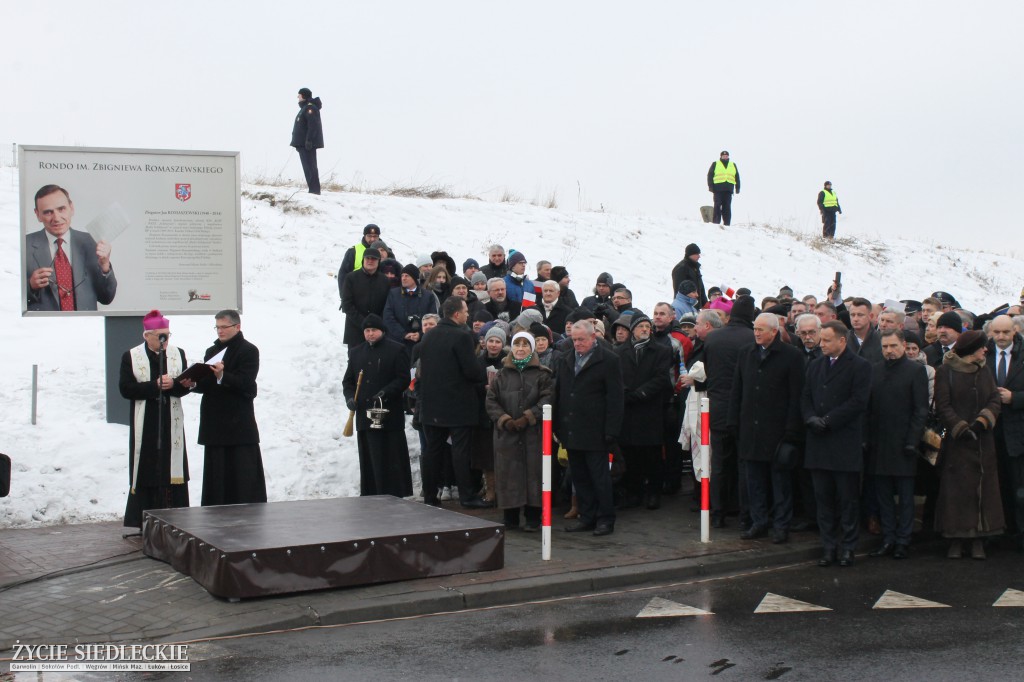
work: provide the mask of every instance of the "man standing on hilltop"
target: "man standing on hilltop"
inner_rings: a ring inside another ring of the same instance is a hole
[[[298,104],[300,110],[294,122],[290,146],[295,147],[299,155],[309,193],[319,195],[321,191],[316,156],[316,150],[324,147],[320,113],[322,105],[319,97],[313,98],[311,90],[307,88],[303,88],[298,91]]]
[[[825,181],[823,190],[819,192],[817,199],[817,204],[822,217],[823,226],[823,230],[822,234],[823,238],[834,238],[835,234],[837,218],[837,213],[842,213],[837,197],[832,189],[832,183],[829,181]]]
[[[714,206],[713,221],[716,225],[721,223],[727,226],[731,225],[731,202],[733,193],[740,194],[740,178],[735,164],[731,163],[729,152],[723,150],[720,155],[720,159],[712,164],[708,172],[707,179],[709,191],[714,194]]]

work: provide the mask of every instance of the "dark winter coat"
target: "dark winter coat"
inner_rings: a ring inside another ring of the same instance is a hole
[[[962,358],[950,351],[936,372],[935,395],[936,414],[947,431],[940,452],[940,486],[935,520],[936,528],[948,537],[976,537],[996,534],[1002,531],[1005,525],[999,486],[997,457],[992,429],[1000,413],[1001,402],[992,372]],[[977,440],[961,438],[976,422],[981,428]]]
[[[356,404],[356,430],[370,429],[370,421],[366,411],[376,406],[375,395],[382,393],[383,407],[390,410],[383,422],[383,431],[404,431],[405,415],[402,403],[402,395],[410,380],[409,357],[402,344],[390,339],[386,335],[374,344],[364,342],[352,348],[342,383],[344,397],[346,402],[354,398],[359,372],[364,371]]]
[[[622,426],[624,402],[621,362],[615,352],[596,341],[591,356],[579,373],[575,373],[575,351],[571,349],[560,356],[555,362],[554,430],[559,440],[567,449],[589,451],[606,451],[610,440],[617,439]]]
[[[873,475],[896,476],[915,476],[918,458],[916,449],[923,433],[929,408],[928,380],[925,366],[904,356],[900,359],[873,364],[872,381],[868,415],[865,425],[868,450],[866,473]],[[906,448],[913,448],[914,452],[908,452]]]
[[[699,296],[697,308],[701,309],[707,304],[708,300],[701,272],[701,264],[688,257],[676,264],[672,271],[673,289],[672,296],[679,292],[679,288],[681,283],[686,280],[692,281],[697,285],[697,289]]]
[[[937,368],[942,364],[944,353],[942,349],[942,345],[937,341],[924,347],[923,352],[927,360],[927,364],[933,367]]]
[[[1013,457],[1024,456],[1024,339],[1019,335],[1014,336],[1004,387],[1013,393],[1010,404],[1003,403],[995,432],[995,437],[999,446],[1004,448],[1008,456]],[[989,341],[988,348],[987,365],[994,379],[996,375],[998,358],[994,341]]]
[[[347,275],[362,267],[362,263],[356,263],[356,244],[346,249],[338,274],[338,278],[339,298],[344,299],[344,285]],[[365,236],[359,241],[364,249],[370,246],[365,240]]]
[[[851,328],[847,333],[847,348],[866,360],[872,364],[885,361],[881,349],[880,334],[875,328],[871,328],[868,335],[862,344],[856,336],[855,333]]]
[[[754,335],[752,329],[743,322],[733,319],[724,327],[711,332],[704,341],[705,370],[707,377],[707,392],[710,403],[710,427],[715,430],[726,430],[728,418],[729,402],[732,396],[732,385],[735,371],[741,350],[754,343]]]
[[[199,444],[220,447],[258,444],[260,440],[254,412],[254,400],[257,395],[257,378],[260,360],[258,347],[245,340],[241,331],[224,344],[219,339],[204,353],[204,361],[208,360],[226,347],[227,351],[224,357],[224,370],[221,383],[217,383],[215,376],[211,375],[199,381],[193,391],[203,394],[200,410]]]
[[[390,288],[383,316],[387,334],[391,339],[405,344],[407,348],[411,348],[416,343],[404,339],[405,335],[414,331],[419,331],[420,321],[424,315],[431,313],[437,314],[439,310],[437,298],[433,293],[420,286],[410,294],[403,286]]]
[[[366,317],[372,313],[382,317],[391,287],[387,277],[377,269],[371,276],[362,268],[350,274],[342,296],[341,308],[345,315],[344,343],[351,347],[363,343],[362,325]]]
[[[445,318],[423,338],[419,355],[420,377],[417,383],[420,410],[419,421],[425,425],[441,427],[476,427],[479,423],[479,413],[477,407],[480,400],[479,388],[486,383],[486,373],[475,354],[476,344],[475,337],[467,327]]]
[[[672,397],[672,383],[670,378],[673,364],[671,348],[651,340],[639,347],[632,343],[625,343],[617,352],[620,360],[624,393],[624,413],[618,441],[622,445],[638,447],[649,446],[660,446],[663,441],[665,411],[662,406]]]
[[[610,295],[606,297],[600,297],[595,294],[584,298],[581,306],[586,308],[592,312],[594,312],[596,307],[601,304],[607,304],[608,308],[612,306]]]
[[[802,441],[801,399],[804,381],[805,367],[801,353],[776,335],[763,358],[761,347],[755,343],[741,350],[732,384],[727,425],[727,429],[736,431],[739,458],[750,461],[771,462],[779,445],[784,441],[795,445]]]
[[[511,354],[504,358],[501,371],[493,379],[487,391],[486,402],[487,414],[495,425],[493,436],[495,481],[498,507],[503,508],[518,508],[525,505],[541,507],[542,495],[542,433],[543,405],[551,404],[554,388],[554,379],[551,371],[540,365],[535,353],[521,373],[514,367]],[[508,421],[526,416],[528,425],[525,430],[512,432],[505,428]]]
[[[507,263],[507,259],[497,266],[489,261],[480,268],[480,271],[484,273],[488,280],[495,278],[504,278],[509,271]]]
[[[805,468],[860,473],[863,469],[863,421],[868,407],[871,385],[871,364],[846,348],[838,358],[834,366],[830,367],[830,358],[824,355],[811,363],[808,368],[801,402],[803,422],[815,416],[825,418],[829,427],[822,433],[815,433],[810,429],[806,430]]]
[[[314,149],[324,148],[324,141],[322,129],[320,112],[322,108],[321,98],[317,97],[309,101],[299,102],[300,110],[296,117],[293,127],[290,146],[297,148]]]
[[[550,314],[547,313],[543,303],[538,303],[536,307],[544,317],[543,323],[554,333],[559,334],[564,334],[567,317],[573,312],[574,308],[568,303],[562,299],[558,299],[552,308]]]
[[[501,319],[511,323],[522,311],[522,303],[512,301],[506,298],[506,300],[500,304],[496,301],[492,299],[484,304],[484,309],[492,315],[496,319]]]

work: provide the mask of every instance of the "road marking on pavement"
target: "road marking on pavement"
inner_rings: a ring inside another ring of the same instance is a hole
[[[635,617],[640,618],[673,617],[707,615],[713,615],[713,612],[682,604],[659,597],[654,597]]]
[[[997,601],[991,605],[995,607],[1024,607],[1024,591],[1017,590],[1012,588],[1007,588]]]
[[[872,608],[875,609],[897,609],[920,608],[951,608],[948,605],[901,593],[890,590],[886,590]]]
[[[754,611],[754,613],[781,613],[798,612],[831,611],[832,609],[768,592],[764,597]]]

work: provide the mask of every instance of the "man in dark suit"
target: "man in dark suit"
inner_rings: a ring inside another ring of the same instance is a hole
[[[986,367],[994,374],[1002,405],[994,433],[995,438],[1004,511],[1009,531],[1014,534],[1016,547],[1024,551],[1024,340],[1015,331],[1011,316],[1001,315],[992,320],[988,328],[989,340]]]
[[[884,543],[869,556],[892,556],[897,559],[906,559],[914,521],[914,487],[918,456],[918,445],[924,430],[928,409],[928,381],[925,366],[906,357],[906,345],[902,329],[888,329],[881,332],[880,339],[884,362],[874,364],[868,416],[866,423],[867,474],[874,478]],[[894,496],[899,498],[898,504],[894,504]]]
[[[74,206],[67,191],[59,185],[44,185],[36,192],[34,214],[44,229],[26,236],[27,311],[96,311],[98,303],[106,305],[111,303],[116,293],[117,282],[110,262],[111,245],[104,241],[96,242],[89,233],[72,229],[71,224],[74,214]]]
[[[212,366],[213,374],[202,379],[193,385],[183,384],[202,394],[198,442],[205,446],[202,500],[202,506],[266,502],[267,498],[259,435],[254,412],[254,400],[257,394],[257,378],[260,360],[258,348],[243,337],[239,313],[234,310],[222,310],[215,315],[217,341],[205,351],[204,362],[224,351],[223,358]]]
[[[770,526],[772,542],[776,544],[786,542],[793,511],[792,470],[796,463],[796,450],[802,439],[801,399],[805,370],[801,352],[781,339],[779,318],[773,313],[761,313],[754,322],[755,343],[740,351],[728,406],[727,428],[736,440],[739,458],[744,461],[745,480],[739,482],[747,487],[747,496],[752,525],[740,538],[755,539],[767,535]],[[779,461],[782,453],[788,453],[787,462]],[[769,493],[773,503],[769,514],[768,503]]]
[[[427,442],[427,451],[420,457],[424,503],[440,507],[437,496],[447,439],[451,438],[451,455],[461,506],[465,508],[486,508],[494,506],[480,497],[471,480],[470,461],[473,434],[479,423],[480,392],[487,381],[485,369],[475,357],[476,339],[467,325],[468,309],[465,299],[452,295],[442,305],[443,320],[423,338],[419,355],[420,373],[417,385],[420,412],[419,417]]]
[[[863,461],[863,419],[868,406],[871,384],[871,364],[847,348],[846,327],[839,321],[829,321],[822,326],[820,342],[823,355],[808,366],[801,402],[803,419],[807,428],[805,458],[805,466],[812,472],[817,508],[817,518],[824,551],[819,565],[826,568],[836,561],[838,551],[840,566],[852,566],[859,532],[859,490]]]
[[[740,352],[754,342],[753,326],[754,302],[752,297],[744,295],[737,297],[733,306],[728,325],[705,338],[704,346],[707,393],[710,401],[710,434],[711,456],[710,497],[711,521],[713,528],[725,527],[725,516],[731,505],[738,502],[741,514],[740,525],[747,526],[745,486],[738,485],[744,475],[737,460],[735,440],[728,431],[727,422],[734,375]]]
[[[599,537],[614,532],[615,516],[612,485],[608,462],[608,452],[614,448],[622,426],[624,409],[624,389],[619,357],[613,351],[598,343],[594,326],[590,320],[582,320],[573,324],[570,333],[572,347],[560,355],[555,362],[554,433],[568,452],[572,480],[576,490],[579,519],[565,529],[569,532],[591,531]]]

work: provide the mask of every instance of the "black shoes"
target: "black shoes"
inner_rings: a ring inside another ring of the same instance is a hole
[[[614,526],[611,524],[602,523],[597,525],[593,532],[593,536],[604,536],[612,534],[614,531]]]
[[[900,560],[908,558],[908,549],[907,545],[897,544],[894,549],[893,554],[893,559]]]
[[[795,532],[800,532],[817,531],[818,529],[817,525],[811,522],[807,521],[800,521],[790,526],[790,531]]]
[[[489,502],[479,497],[474,497],[460,502],[461,507],[469,509],[486,509],[493,508],[496,504],[493,502]]]
[[[893,554],[896,546],[892,543],[885,543],[873,551],[869,553],[869,557],[877,557],[888,556]]]
[[[771,532],[771,542],[774,544],[782,544],[787,542],[788,538],[788,533],[786,530],[778,529],[773,529]]]
[[[595,524],[583,522],[582,520],[578,520],[575,522],[564,527],[565,532],[578,532],[593,531],[595,528]]]
[[[845,550],[840,554],[839,565],[841,567],[849,567],[853,565],[854,561],[854,554],[853,550]]]
[[[835,563],[836,559],[836,554],[835,550],[826,550],[823,555],[821,559],[819,559],[818,564],[819,567],[828,567]]]
[[[766,527],[753,525],[747,530],[740,534],[740,538],[744,540],[751,540],[767,536],[768,530]]]
[[[727,524],[723,515],[712,515],[711,520],[711,527],[717,529],[725,528]]]

